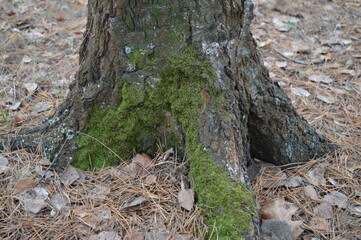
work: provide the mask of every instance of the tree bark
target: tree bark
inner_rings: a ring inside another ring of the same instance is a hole
[[[88,0],[88,20],[80,53],[80,68],[67,98],[54,115],[37,128],[22,132],[35,138],[34,142],[26,141],[27,146],[35,146],[41,139],[44,150],[49,157],[53,157],[68,138],[57,165],[63,166],[72,162],[81,167],[98,167],[116,162],[128,156],[134,151],[152,153],[158,143],[176,148],[188,157],[193,185],[197,193],[198,203],[211,205],[212,211],[205,212],[209,219],[215,219],[225,225],[218,227],[220,234],[231,239],[238,239],[242,236],[252,239],[258,229],[243,225],[238,218],[232,216],[231,208],[247,213],[246,222],[250,220],[252,206],[247,208],[228,205],[232,200],[222,196],[246,191],[237,182],[249,185],[246,169],[252,157],[279,165],[306,161],[332,151],[333,145],[297,114],[290,101],[277,83],[271,81],[266,69],[261,63],[250,29],[253,6],[251,0],[107,0]],[[212,203],[206,198],[215,198],[202,190],[209,187],[217,195]],[[15,148],[20,146],[19,136],[9,140]],[[247,194],[240,201],[246,204],[249,198]]]

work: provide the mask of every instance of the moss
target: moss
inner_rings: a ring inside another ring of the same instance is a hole
[[[188,50],[184,55],[170,58],[170,64],[161,73],[161,79],[167,79],[167,82],[162,82],[160,89],[164,90],[163,95],[171,102],[171,109],[176,118],[181,124],[186,136],[186,150],[190,165],[190,176],[194,183],[194,188],[197,195],[198,205],[204,206],[204,212],[207,218],[206,223],[212,226],[216,225],[215,233],[217,233],[219,239],[241,239],[244,230],[248,230],[253,211],[253,200],[252,196],[243,183],[233,181],[228,178],[226,171],[222,169],[211,160],[211,156],[203,150],[203,146],[198,142],[199,116],[203,102],[200,92],[207,88],[207,94],[213,97],[214,102],[213,106],[218,107],[221,105],[219,101],[223,100],[223,95],[212,92],[208,87],[208,80],[214,79],[214,74],[210,64],[206,61],[200,61],[192,50]],[[216,234],[212,237],[216,238]]]
[[[210,63],[197,57],[193,49],[187,49],[182,54],[165,57],[168,63],[164,68],[159,71],[159,80],[140,87],[138,83],[122,80],[119,89],[119,103],[116,107],[103,109],[98,104],[92,111],[87,133],[96,138],[122,158],[129,156],[133,149],[140,151],[146,151],[156,144],[157,139],[165,135],[170,145],[180,147],[186,143],[184,150],[187,154],[190,165],[190,176],[194,183],[198,204],[203,207],[207,219],[206,223],[213,227],[215,223],[218,239],[240,239],[244,230],[248,229],[248,225],[251,221],[252,207],[252,196],[242,183],[232,181],[227,176],[226,171],[215,164],[212,160],[210,155],[204,151],[198,137],[199,127],[199,117],[204,101],[203,94],[210,96],[210,101],[214,101],[213,106],[218,107],[222,105],[223,95],[214,93],[210,84],[215,75]],[[83,134],[78,141],[81,151],[77,156],[76,166],[83,168],[99,168],[119,161],[116,156],[100,143]],[[160,129],[161,126],[170,126],[166,128]],[[185,134],[181,137],[180,132]]]
[[[127,52],[127,56],[130,61],[135,67],[137,69],[142,69],[153,65],[154,59],[154,53],[153,49],[147,49],[145,50],[138,47],[134,48],[129,50],[131,51],[128,54]]]
[[[214,232],[213,236],[209,236],[210,239],[240,239],[245,230],[249,230],[249,225],[251,221],[252,213],[254,212],[252,195],[242,183],[233,181],[228,178],[226,171],[215,164],[207,153],[203,151],[203,147],[200,145],[194,150],[189,151],[190,175],[194,182],[193,188],[197,194],[197,203],[201,206],[203,206],[204,213],[207,218],[206,223],[210,226],[215,226]]]

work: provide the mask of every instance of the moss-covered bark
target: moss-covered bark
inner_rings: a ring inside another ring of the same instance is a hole
[[[314,130],[306,121],[299,116],[280,87],[271,81],[265,68],[261,65],[253,38],[249,30],[252,17],[252,0],[173,0],[169,1],[159,0],[89,0],[87,26],[80,52],[80,67],[67,99],[54,116],[37,129],[44,141],[44,150],[51,158],[66,141],[65,147],[56,165],[63,166],[71,162],[84,169],[96,169],[119,161],[131,155],[133,151],[154,152],[159,142],[180,149],[189,161],[190,174],[197,197],[197,202],[204,210],[209,225],[213,226],[218,239],[253,239],[257,231],[257,224],[251,224],[253,209],[251,196],[246,187],[248,183],[246,168],[252,156],[278,164],[306,161],[313,157],[322,155],[332,149],[331,144]],[[74,137],[78,131],[83,132]]]

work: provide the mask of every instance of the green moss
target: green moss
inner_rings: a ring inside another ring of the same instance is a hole
[[[200,145],[194,150],[189,152],[190,172],[190,176],[194,181],[194,189],[197,194],[197,204],[203,207],[204,212],[207,218],[206,223],[210,226],[215,226],[214,234],[211,239],[240,239],[244,230],[248,230],[254,210],[252,206],[253,200],[251,193],[247,189],[244,184],[230,180],[227,175],[225,170],[220,168],[213,162],[208,154],[203,151],[203,147]]]
[[[190,174],[197,197],[197,203],[203,207],[207,219],[206,223],[211,226],[216,225],[213,237],[218,236],[218,239],[240,239],[244,230],[248,229],[253,210],[252,205],[252,196],[242,183],[232,181],[227,176],[226,171],[215,164],[212,160],[210,155],[204,151],[198,137],[199,127],[199,117],[204,101],[201,93],[210,96],[210,101],[214,101],[213,106],[218,107],[222,105],[223,95],[212,92],[210,85],[215,75],[210,63],[197,57],[196,53],[191,49],[187,49],[182,54],[165,57],[168,63],[164,68],[159,71],[159,81],[151,82],[141,87],[135,82],[123,80],[119,89],[119,103],[116,107],[103,109],[99,105],[94,107],[89,122],[87,133],[100,141],[122,158],[126,158],[135,149],[139,151],[147,151],[158,142],[157,139],[165,136],[171,146],[181,147],[185,141],[185,151],[188,157],[190,165]],[[99,168],[119,161],[116,156],[100,143],[83,134],[78,141],[81,151],[77,156],[76,166],[84,169],[89,168]],[[184,133],[184,137],[180,137],[180,132]],[[163,127],[169,125],[169,129]]]
[[[153,65],[154,59],[154,53],[153,49],[147,49],[145,50],[138,47],[134,48],[129,50],[131,51],[127,54],[127,56],[130,61],[136,68],[137,69],[142,69]]]
[[[228,178],[226,171],[222,169],[211,160],[211,156],[203,150],[202,145],[198,142],[199,119],[199,115],[203,101],[200,94],[202,90],[206,89],[208,95],[214,97],[214,106],[219,107],[223,98],[223,94],[217,94],[208,89],[208,79],[214,79],[214,74],[210,64],[197,58],[193,50],[189,50],[181,56],[173,56],[170,60],[170,64],[161,73],[162,79],[167,79],[167,82],[162,82],[160,89],[164,89],[163,96],[170,100],[172,112],[181,124],[186,136],[186,150],[190,165],[190,176],[194,183],[193,187],[197,195],[198,204],[204,207],[204,212],[207,217],[206,223],[212,226],[216,226],[214,238],[223,239],[240,239],[244,230],[248,230],[253,211],[253,200],[252,196],[243,183],[233,181]]]

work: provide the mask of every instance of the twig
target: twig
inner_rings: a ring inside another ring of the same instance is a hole
[[[321,59],[316,61],[310,62],[305,62],[300,60],[296,60],[291,58],[287,56],[286,56],[277,50],[275,49],[273,49],[274,51],[284,58],[288,60],[297,64],[306,65],[312,65],[321,64],[325,62],[325,59]]]
[[[64,142],[55,156],[53,160],[46,170],[44,172],[40,178],[35,184],[34,187],[36,187],[45,176],[46,174],[49,170],[54,164],[57,160],[60,155],[61,152],[63,148],[68,140],[67,136]]]

